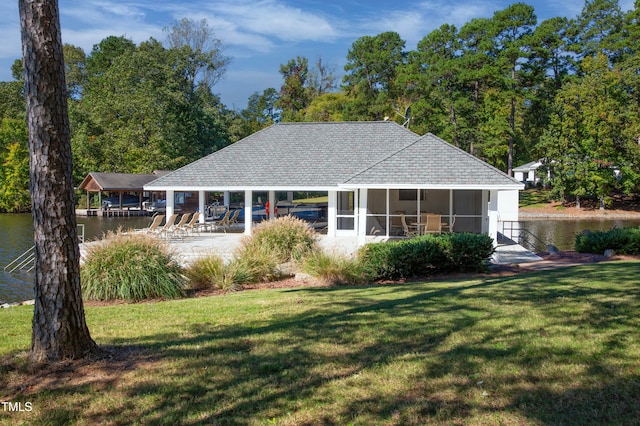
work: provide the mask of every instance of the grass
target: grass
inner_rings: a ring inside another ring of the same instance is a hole
[[[33,412],[0,413],[1,424],[241,424],[250,425],[339,424],[343,425],[458,424],[564,424],[568,425],[635,424],[640,416],[640,281],[637,262],[619,261],[498,278],[486,277],[397,285],[257,290],[206,298],[85,308],[92,336],[101,345],[117,349],[127,355],[89,365],[63,364],[55,381],[43,372],[30,372],[21,364],[30,341],[31,307],[0,310],[0,355],[4,361],[0,377],[0,401],[32,402]]]
[[[545,190],[537,189],[533,188],[529,189],[523,190],[519,192],[519,207],[524,208],[541,208],[549,206],[549,191]]]

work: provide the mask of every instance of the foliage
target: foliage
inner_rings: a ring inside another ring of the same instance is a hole
[[[31,199],[29,189],[29,157],[27,128],[24,120],[5,118],[0,121],[0,211],[13,212],[21,212],[28,211],[31,206]]]
[[[566,84],[558,93],[550,125],[543,138],[543,145],[547,152],[546,166],[551,172],[554,195],[563,198],[570,194],[579,198],[595,194],[601,201],[601,208],[605,208],[603,199],[615,189],[632,192],[638,185],[638,161],[640,157],[640,147],[637,143],[637,138],[640,133],[638,109],[626,108],[632,101],[632,97],[628,90],[629,85],[624,73],[609,67],[608,59],[603,55],[585,58],[580,65],[586,74],[578,81]],[[621,172],[619,177],[615,174],[615,169]]]
[[[273,253],[277,262],[282,263],[293,261],[297,261],[301,259],[316,247],[316,240],[317,234],[306,222],[293,216],[284,216],[262,222],[253,229],[251,235],[243,237],[236,256],[241,258],[245,256],[251,257],[253,253]]]
[[[452,270],[458,272],[487,272],[488,261],[494,251],[493,240],[488,234],[453,233],[449,235],[449,246],[448,261],[450,262]]]
[[[312,276],[329,285],[343,285],[364,284],[370,280],[366,272],[366,268],[358,258],[351,257],[338,253],[328,253],[320,250],[316,250],[304,257],[301,267],[302,271]]]
[[[361,248],[359,252],[360,261],[364,264],[368,274],[375,279],[399,279],[424,276],[441,273],[466,271],[477,272],[486,270],[486,265],[494,250],[491,238],[486,235],[459,233],[452,234],[428,235],[408,240],[382,243],[368,244]]]
[[[634,228],[614,228],[608,231],[598,231],[583,233],[576,235],[575,246],[576,251],[582,253],[588,253],[603,254],[606,250],[610,249],[614,250],[616,254],[631,255],[636,255],[640,254],[640,227]]]
[[[198,290],[207,289],[212,287],[227,291],[232,291],[239,290],[244,284],[252,281],[251,273],[242,262],[234,261],[226,264],[222,258],[216,255],[208,255],[210,256],[200,257],[187,267],[185,273],[189,281],[191,289]]]
[[[138,301],[155,298],[174,298],[182,296],[185,282],[180,265],[174,260],[167,245],[154,237],[144,234],[125,234],[119,231],[115,233],[110,232],[101,240],[87,245],[86,258],[81,269],[81,279],[83,296],[91,300],[113,300],[118,299]]]

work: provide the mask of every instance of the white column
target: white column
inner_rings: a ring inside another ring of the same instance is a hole
[[[270,190],[272,191],[268,191],[269,210],[267,213],[270,220],[273,220],[275,217],[275,206],[276,202],[275,197],[275,191]]]
[[[367,203],[368,189],[359,189],[359,200],[357,212],[358,224],[357,233],[358,231],[358,240],[360,245],[364,245],[366,241],[367,229],[367,219],[366,215],[367,211]]]
[[[487,207],[488,210],[487,215],[487,220],[486,224],[487,230],[483,229],[483,232],[487,232],[494,242],[494,246],[497,246],[498,236],[498,196],[497,191],[492,191],[488,194],[488,191],[483,191],[483,205]],[[487,196],[487,194],[489,196],[489,200],[487,204]]]
[[[171,216],[174,212],[175,204],[175,194],[173,190],[167,190],[166,193],[166,211],[165,213],[167,217]]]
[[[244,205],[245,228],[244,235],[251,235],[252,225],[252,212],[253,208],[252,203],[252,190],[245,190]]]
[[[228,191],[224,191],[223,194],[223,205],[227,207],[229,206],[230,202],[230,192]]]
[[[199,218],[199,223],[204,223],[205,221],[205,214],[206,216],[205,207],[205,191],[199,191],[199,204],[198,211],[203,214],[201,214]]]
[[[328,200],[327,221],[328,219],[327,228],[327,237],[336,237],[337,221],[337,191],[328,191]]]
[[[386,223],[385,225],[386,229],[386,237],[390,236],[391,225],[390,210],[390,189],[386,188],[385,194],[386,198],[386,219],[385,217]]]

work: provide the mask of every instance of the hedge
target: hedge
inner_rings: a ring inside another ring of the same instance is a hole
[[[358,254],[368,273],[374,279],[399,279],[424,276],[442,273],[459,272],[479,272],[487,270],[487,264],[494,251],[492,239],[487,234],[454,233],[450,234],[427,235],[407,240],[382,243],[374,243],[368,244],[361,248]]]

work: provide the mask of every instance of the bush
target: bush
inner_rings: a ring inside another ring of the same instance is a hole
[[[109,300],[120,299],[136,301],[153,298],[173,298],[182,296],[185,282],[180,265],[174,261],[167,245],[148,235],[126,235],[119,231],[115,233],[109,232],[99,241],[87,246],[86,258],[81,268],[81,284],[84,297],[93,300]]]
[[[449,236],[450,245],[449,252],[449,260],[453,271],[462,272],[486,272],[488,268],[488,261],[495,250],[492,238],[488,235],[484,234],[458,233],[454,233]]]
[[[285,263],[293,260],[296,261],[300,260],[308,253],[314,250],[316,246],[316,240],[317,234],[305,221],[291,216],[283,216],[273,220],[265,221],[261,223],[253,229],[251,236],[243,238],[237,254],[240,258],[250,256],[254,253],[258,252],[263,253],[270,252],[274,254],[278,263]]]
[[[451,234],[427,235],[404,241],[367,244],[359,252],[359,256],[369,275],[375,279],[394,279],[424,276],[439,273],[449,272],[480,271],[486,270],[486,264],[494,250],[491,238],[486,235],[453,233]]]
[[[612,249],[619,254],[635,255],[640,253],[640,226],[633,228],[614,228],[608,231],[595,231],[576,235],[575,246],[576,251],[582,253],[586,253],[603,254],[605,250]]]
[[[190,281],[190,287],[195,290],[207,289],[212,287],[227,291],[233,291],[241,289],[242,285],[251,281],[251,274],[249,270],[237,261],[233,261],[226,265],[222,258],[216,255],[211,255],[195,260],[186,270],[186,274]]]
[[[338,254],[330,254],[317,250],[307,256],[302,263],[302,271],[330,285],[347,284],[363,284],[368,282],[369,278],[363,265],[357,258],[351,258]]]

